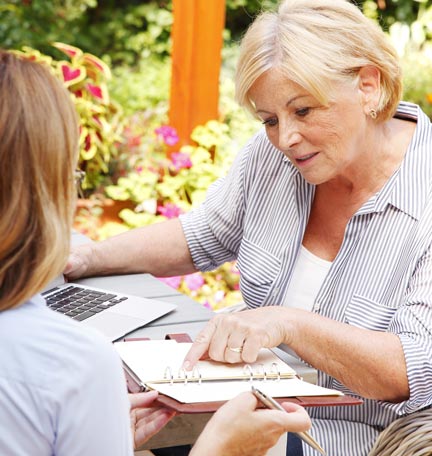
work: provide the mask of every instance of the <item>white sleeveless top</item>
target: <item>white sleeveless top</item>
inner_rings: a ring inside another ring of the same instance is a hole
[[[315,299],[326,276],[331,266],[332,262],[323,259],[308,251],[302,244],[296,261],[291,281],[284,300],[284,306],[298,308],[305,310],[312,311]]]

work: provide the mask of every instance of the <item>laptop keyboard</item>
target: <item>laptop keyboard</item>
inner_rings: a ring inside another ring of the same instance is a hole
[[[71,317],[76,320],[81,321],[86,319],[123,301],[129,299],[125,296],[120,296],[116,294],[106,293],[73,285],[59,289],[59,291],[46,297],[47,305],[52,309]],[[53,292],[50,289],[49,293]]]

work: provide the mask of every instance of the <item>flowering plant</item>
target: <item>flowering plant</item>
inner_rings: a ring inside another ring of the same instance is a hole
[[[144,134],[143,130],[145,123],[135,116],[129,123],[125,133],[126,137],[120,148],[125,147],[127,151],[127,163],[119,173],[116,184],[107,186],[104,192],[113,199],[120,201],[132,201],[136,207],[121,209],[119,216],[123,222],[123,226],[111,225],[103,235],[109,236],[116,232],[135,227],[142,226],[178,216],[188,211],[202,202],[209,186],[213,181],[225,174],[233,159],[233,143],[226,125],[216,121],[210,121],[206,125],[195,128],[191,137],[196,144],[182,147],[168,155],[168,149],[172,150],[178,142],[176,130],[166,124],[153,130],[153,135]],[[160,279],[169,285],[190,296],[204,305],[214,309],[234,304],[242,301],[238,287],[239,275],[233,264],[226,264],[215,271]]]
[[[111,76],[110,68],[101,60],[92,54],[86,53],[77,47],[57,42],[52,45],[64,53],[69,60],[56,60],[29,47],[25,47],[17,53],[31,59],[45,63],[51,70],[64,84],[71,94],[80,119],[80,150],[79,165],[86,173],[84,188],[95,188],[103,179],[104,175],[108,174],[110,161],[117,151],[116,147],[118,142],[122,140],[123,120],[123,114],[121,109],[110,100],[107,87],[107,82]]]

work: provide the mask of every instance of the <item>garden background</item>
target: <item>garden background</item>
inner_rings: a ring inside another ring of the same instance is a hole
[[[191,136],[190,145],[176,146],[178,139],[176,131],[168,125],[173,14],[171,0],[0,0],[0,47],[17,50],[47,63],[68,88],[79,112],[81,137],[79,166],[86,172],[82,195],[78,202],[74,228],[93,239],[99,240],[132,228],[175,217],[201,203],[208,187],[214,180],[225,174],[238,150],[260,125],[234,103],[233,78],[239,39],[255,15],[262,9],[274,8],[279,0],[226,0],[226,14],[220,75],[219,116],[204,125],[197,125]],[[418,103],[432,117],[432,0],[367,0],[358,2],[366,15],[376,20],[389,35],[402,59],[404,74],[404,99]],[[215,271],[162,279],[167,283],[209,307],[217,309],[241,302],[235,264],[228,264]]]

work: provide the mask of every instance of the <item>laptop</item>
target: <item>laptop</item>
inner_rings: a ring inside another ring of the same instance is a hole
[[[95,328],[102,333],[112,341],[120,339],[128,333],[141,327],[174,310],[178,306],[167,302],[130,295],[70,282],[66,282],[62,274],[54,280],[42,293],[48,305],[51,309],[70,317],[83,325]]]

